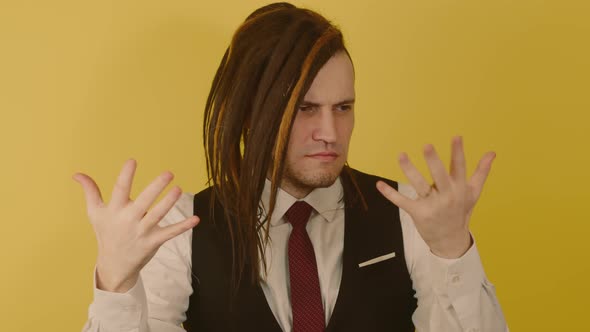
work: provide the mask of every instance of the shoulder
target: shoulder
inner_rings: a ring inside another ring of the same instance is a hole
[[[193,203],[197,205],[206,204],[210,202],[213,191],[212,187],[208,187],[204,189],[193,195]]]
[[[360,170],[352,168],[349,167],[350,173],[354,178],[356,180],[361,184],[365,185],[369,184],[373,184],[373,185],[378,181],[380,180],[385,182],[389,184],[397,184],[397,182],[391,179],[386,178],[381,176],[360,171]]]
[[[199,216],[200,220],[199,227],[203,229],[203,226],[213,224],[215,217],[219,215],[223,215],[223,209],[218,200],[214,196],[214,191],[213,187],[207,187],[194,195],[192,204],[191,206],[194,212],[192,212]]]
[[[359,186],[359,189],[364,192],[378,193],[376,186],[377,181],[383,181],[397,190],[402,194],[407,197],[414,199],[418,196],[417,195],[414,189],[410,184],[383,177],[378,175],[366,173],[356,169],[348,167],[349,173]]]

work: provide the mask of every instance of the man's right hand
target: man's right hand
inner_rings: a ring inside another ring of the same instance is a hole
[[[161,201],[148,211],[149,208],[172,179],[174,175],[168,171],[163,173],[150,183],[139,195],[135,201],[130,199],[130,192],[136,167],[136,161],[130,158],[125,163],[118,177],[112,192],[112,196],[108,205],[103,202],[100,190],[93,179],[84,173],[75,173],[72,178],[81,184],[84,191],[87,207],[87,213],[96,235],[98,247],[97,268],[97,287],[102,290],[123,293],[132,288],[137,282],[140,270],[148,263],[163,243],[172,238],[192,228],[198,224],[199,220],[198,216],[192,216],[181,222],[161,228],[158,223],[174,205],[183,192],[178,186],[173,187]]]

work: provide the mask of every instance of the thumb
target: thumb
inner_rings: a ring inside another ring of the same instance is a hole
[[[406,197],[390,186],[383,181],[379,180],[376,184],[378,190],[384,197],[397,206],[405,211],[409,211],[413,210],[414,200]]]
[[[89,215],[92,210],[103,205],[103,201],[102,196],[100,190],[93,179],[87,175],[82,173],[75,173],[71,178],[79,183],[80,183],[83,189],[85,196],[88,211]]]
[[[197,216],[191,216],[183,221],[168,226],[160,227],[159,231],[155,233],[157,245],[161,245],[165,242],[185,232],[194,227],[200,222],[200,218]]]

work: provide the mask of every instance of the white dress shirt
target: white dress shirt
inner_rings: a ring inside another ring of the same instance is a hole
[[[421,332],[432,331],[508,331],[493,285],[487,279],[475,244],[459,259],[443,259],[433,254],[418,232],[410,216],[400,208],[400,217],[403,235],[405,258],[417,299],[418,306],[412,317],[416,329]],[[191,255],[192,229],[164,243],[149,263],[142,269],[138,283],[126,293],[115,293],[98,290],[94,279],[94,300],[89,309],[89,315],[82,332],[136,331],[141,332],[179,332],[184,330],[180,325],[185,320],[191,292]],[[339,178],[332,186],[314,190],[303,199],[314,208],[307,229],[315,251],[326,324],[330,319],[338,294],[342,273],[342,260],[344,233],[344,202],[340,200],[343,189]],[[297,199],[279,188],[276,206],[270,220],[270,242],[266,249],[267,274],[260,283],[266,299],[278,323],[285,332],[292,332],[292,316],[289,298],[288,256],[287,245],[292,226],[282,216]],[[193,194],[184,193],[160,222],[162,226],[182,221],[193,214]],[[411,198],[416,198],[416,193],[410,185],[399,184],[399,192]],[[261,202],[263,207],[267,207],[270,197],[270,181],[266,180]],[[364,263],[372,264],[384,259],[395,259],[395,254]]]

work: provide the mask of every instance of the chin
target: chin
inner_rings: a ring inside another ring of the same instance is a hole
[[[331,186],[336,181],[339,176],[343,166],[332,169],[324,169],[312,170],[305,172],[293,172],[289,171],[288,174],[291,182],[299,186],[311,188],[323,188]]]
[[[318,188],[323,188],[331,186],[336,180],[338,176],[338,175],[329,174],[325,174],[325,176],[315,176],[311,178],[304,179],[304,181],[300,181],[304,184],[309,187]]]

